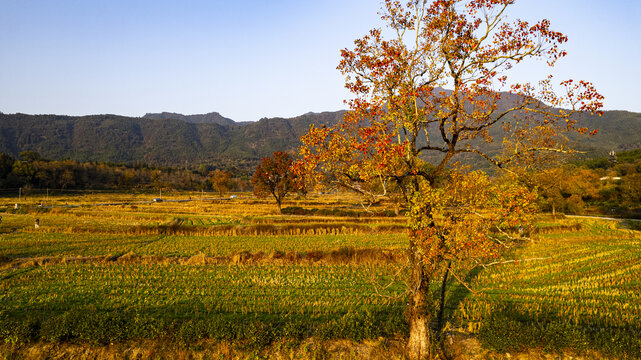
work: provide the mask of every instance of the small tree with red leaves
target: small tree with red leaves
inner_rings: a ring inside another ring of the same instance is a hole
[[[300,187],[297,180],[297,176],[292,172],[291,168],[293,161],[287,153],[279,151],[273,153],[273,157],[265,157],[257,167],[251,181],[254,187],[254,194],[259,197],[273,196],[276,200],[279,211],[281,211],[282,203],[287,194],[298,190]]]

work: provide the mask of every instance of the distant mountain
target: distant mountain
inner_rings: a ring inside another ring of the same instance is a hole
[[[45,158],[124,163],[144,162],[149,164],[194,167],[203,164],[225,167],[234,167],[251,171],[260,159],[278,150],[294,150],[300,144],[299,139],[309,128],[310,124],[334,124],[341,119],[345,111],[309,113],[293,118],[265,118],[249,123],[237,123],[216,113],[188,116],[170,113],[148,114],[141,118],[112,115],[96,115],[79,117],[52,115],[0,114],[0,151],[16,156],[23,151],[36,151]],[[621,151],[641,148],[641,114],[623,111],[606,111],[602,117],[581,115],[581,123],[592,129],[599,129],[598,135],[584,139],[576,144],[577,148],[588,152],[592,156],[604,156],[610,150]]]
[[[216,119],[215,113],[177,119],[153,115],[141,118],[112,115],[97,115],[76,117],[52,115],[0,114],[0,151],[16,156],[23,151],[37,151],[44,159],[70,159],[80,161],[97,161],[123,163],[141,162],[159,165],[194,167],[203,164],[251,169],[262,158],[278,150],[294,150],[299,144],[299,139],[308,129],[310,124],[323,123],[329,124],[337,122],[345,112],[339,111],[304,115],[288,119],[282,118],[262,119],[258,122],[221,124],[214,121],[196,122],[200,119]]]
[[[579,115],[579,124],[582,124],[590,129],[597,129],[598,133],[592,138],[584,139],[576,145],[577,148],[592,152],[596,155],[605,156],[609,150],[620,151],[627,151],[641,148],[641,113],[637,113],[625,111],[605,111],[602,117],[586,115]]]
[[[213,112],[205,114],[187,115],[177,113],[163,112],[161,113],[148,113],[143,116],[143,118],[146,118],[158,120],[167,119],[180,120],[191,123],[214,123],[222,125],[233,125],[238,124],[231,119],[224,117],[217,112]]]

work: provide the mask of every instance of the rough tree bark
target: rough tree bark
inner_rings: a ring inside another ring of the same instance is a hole
[[[410,332],[407,347],[408,356],[413,359],[422,359],[430,357],[431,348],[430,319],[432,318],[429,297],[429,279],[424,270],[422,257],[415,245],[411,245],[410,249],[411,275],[411,283],[416,287],[411,290],[408,311],[408,319],[410,328]]]

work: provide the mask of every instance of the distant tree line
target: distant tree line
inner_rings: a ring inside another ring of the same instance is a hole
[[[190,169],[144,164],[119,164],[99,162],[79,162],[68,160],[44,160],[37,152],[25,151],[15,158],[5,153],[0,153],[0,189],[13,189],[20,188],[77,190],[81,189],[140,190],[165,189],[200,191],[214,191],[220,196],[233,191],[253,191],[259,197],[273,196],[279,206],[288,194],[296,193],[304,195],[307,191],[304,180],[298,179],[291,173],[290,168],[293,159],[285,153],[277,152],[271,157],[266,157],[257,167],[253,177],[235,168],[219,169],[211,165],[201,164],[194,169]],[[618,215],[641,218],[641,149],[632,151],[620,152],[606,157],[577,162],[547,169],[534,175],[533,186],[537,186],[539,195],[539,205],[542,211],[573,214],[596,213]]]
[[[37,152],[27,151],[20,153],[17,159],[5,153],[0,153],[0,188],[4,189],[20,187],[42,189],[107,189],[120,190],[143,189],[207,190],[213,190],[222,195],[229,191],[252,191],[248,175],[212,168],[206,165],[201,165],[195,170],[183,169],[171,167],[160,167],[144,164],[118,164],[99,162],[88,162],[82,163],[69,160],[51,160],[43,159]],[[223,172],[227,178],[221,182],[216,176]]]
[[[537,173],[535,181],[539,187],[539,195],[540,206],[543,211],[554,212],[561,212],[570,214],[595,213],[641,218],[641,149],[632,151],[613,153],[606,157],[578,162],[548,169]]]

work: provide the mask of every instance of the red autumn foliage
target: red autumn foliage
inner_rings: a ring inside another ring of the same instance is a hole
[[[296,169],[312,179],[351,189],[371,199],[388,198],[394,193],[402,195],[410,211],[409,242],[412,272],[410,282],[410,333],[408,355],[419,359],[432,355],[430,341],[439,338],[444,296],[437,302],[429,291],[430,283],[438,282],[443,295],[449,275],[456,276],[488,256],[496,256],[508,238],[511,227],[527,225],[534,209],[535,194],[513,181],[496,182],[485,175],[456,165],[458,159],[475,157],[511,174],[518,174],[517,169],[532,169],[549,154],[568,152],[563,134],[568,132],[587,133],[573,115],[580,112],[600,112],[602,97],[589,82],[567,80],[559,83],[564,93],[556,93],[552,75],[536,83],[509,84],[510,76],[524,60],[541,59],[551,67],[567,54],[562,47],[567,40],[565,35],[552,29],[548,19],[532,24],[519,20],[510,21],[507,13],[514,0],[446,0],[401,2],[386,0],[381,13],[389,31],[374,29],[354,42],[354,49],[342,49],[338,68],[346,77],[346,86],[355,96],[349,103],[351,111],[334,127],[312,127],[303,138]],[[428,325],[435,316],[439,321],[435,332]],[[492,151],[483,150],[481,143],[493,144]],[[433,166],[428,166],[424,159],[429,159]]]
[[[300,190],[302,187],[298,180],[297,176],[293,173],[291,169],[293,161],[287,153],[279,151],[273,153],[273,157],[265,157],[257,167],[251,181],[254,187],[254,194],[259,197],[273,196],[277,203],[278,209],[281,210],[282,201],[289,193]]]

